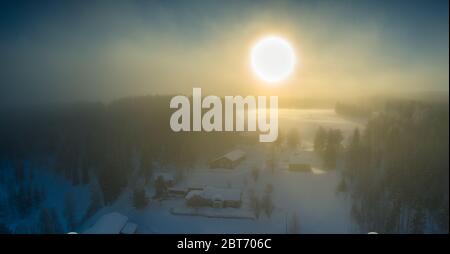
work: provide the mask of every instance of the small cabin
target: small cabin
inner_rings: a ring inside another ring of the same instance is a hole
[[[246,154],[244,151],[240,150],[234,150],[222,156],[221,156],[214,159],[209,162],[209,167],[212,168],[220,168],[233,169],[246,158]]]
[[[289,158],[288,169],[289,171],[298,172],[311,172],[313,167],[316,167],[321,164],[317,156],[314,152],[306,151],[304,151],[299,153],[294,154]]]
[[[290,171],[303,172],[311,172],[311,165],[306,163],[290,163],[288,168]]]

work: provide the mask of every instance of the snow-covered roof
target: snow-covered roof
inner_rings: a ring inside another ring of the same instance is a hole
[[[206,187],[202,194],[210,198],[208,199],[215,200],[220,200],[239,201],[241,198],[241,191],[237,189],[216,188],[212,187]]]
[[[113,212],[104,215],[100,217],[100,219],[90,228],[88,229],[83,233],[88,234],[119,234],[124,227],[128,220],[128,217],[121,214],[117,212]]]
[[[137,224],[129,222],[122,228],[121,233],[124,234],[134,234],[136,232],[137,228]]]
[[[232,161],[236,161],[240,159],[246,155],[247,154],[243,151],[238,149],[229,152],[221,157],[222,158],[226,158]]]
[[[289,164],[311,164],[316,165],[320,164],[318,161],[317,155],[312,151],[303,151],[301,152],[292,154],[289,158]]]
[[[195,196],[200,196],[205,199],[212,200],[234,201],[240,201],[241,199],[241,190],[237,189],[219,188],[211,187],[207,187],[203,190],[195,190],[191,191],[187,194],[185,198],[189,199]]]
[[[201,190],[192,190],[190,191],[189,191],[185,197],[186,200],[188,200],[194,197],[195,196],[201,196],[201,195],[203,191]]]

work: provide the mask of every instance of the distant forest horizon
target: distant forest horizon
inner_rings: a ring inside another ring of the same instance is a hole
[[[390,100],[398,100],[415,102],[449,104],[449,94],[448,90],[424,90],[414,92],[414,91],[399,93],[380,93],[340,96],[314,96],[310,95],[298,96],[279,96],[279,108],[334,108],[336,103],[357,104],[365,104],[366,106],[380,104]],[[184,95],[191,97],[190,93],[171,93],[166,94],[150,94],[125,96],[108,100],[97,99],[85,100],[79,100],[59,101],[55,100],[51,101],[31,101],[26,103],[22,102],[8,103],[4,103],[0,108],[0,113],[10,113],[16,110],[33,110],[40,109],[44,110],[59,107],[81,106],[84,105],[97,104],[106,106],[123,101],[132,100],[147,100],[155,97],[168,98],[178,95]],[[231,92],[230,94],[222,95],[218,95],[221,99],[225,96],[246,96],[250,95],[257,96],[266,94],[241,94]],[[209,95],[217,95],[211,93],[201,95],[204,97]]]

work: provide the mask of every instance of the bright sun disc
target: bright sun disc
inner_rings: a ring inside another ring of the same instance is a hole
[[[267,82],[274,83],[284,80],[293,72],[296,62],[295,53],[288,41],[283,38],[276,36],[269,36],[258,41],[253,47],[251,51],[251,65],[252,69],[258,77]]]

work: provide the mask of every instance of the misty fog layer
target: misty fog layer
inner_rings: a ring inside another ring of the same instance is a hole
[[[1,72],[0,91],[2,104],[8,104],[109,100],[129,96],[153,94],[172,94],[189,93],[192,87],[202,87],[205,92],[221,95],[246,94],[269,94],[297,96],[348,96],[372,93],[419,93],[423,91],[448,91],[448,1],[438,1],[433,3],[392,1],[377,4],[363,1],[338,3],[332,1],[304,2],[289,1],[256,3],[246,2],[152,2],[131,1],[126,3],[104,3],[100,2],[80,4],[54,3],[44,7],[37,3],[14,5],[3,4],[0,31]],[[299,66],[291,78],[275,89],[265,85],[253,75],[249,68],[248,55],[252,43],[264,34],[279,34],[291,40],[299,59]]]

